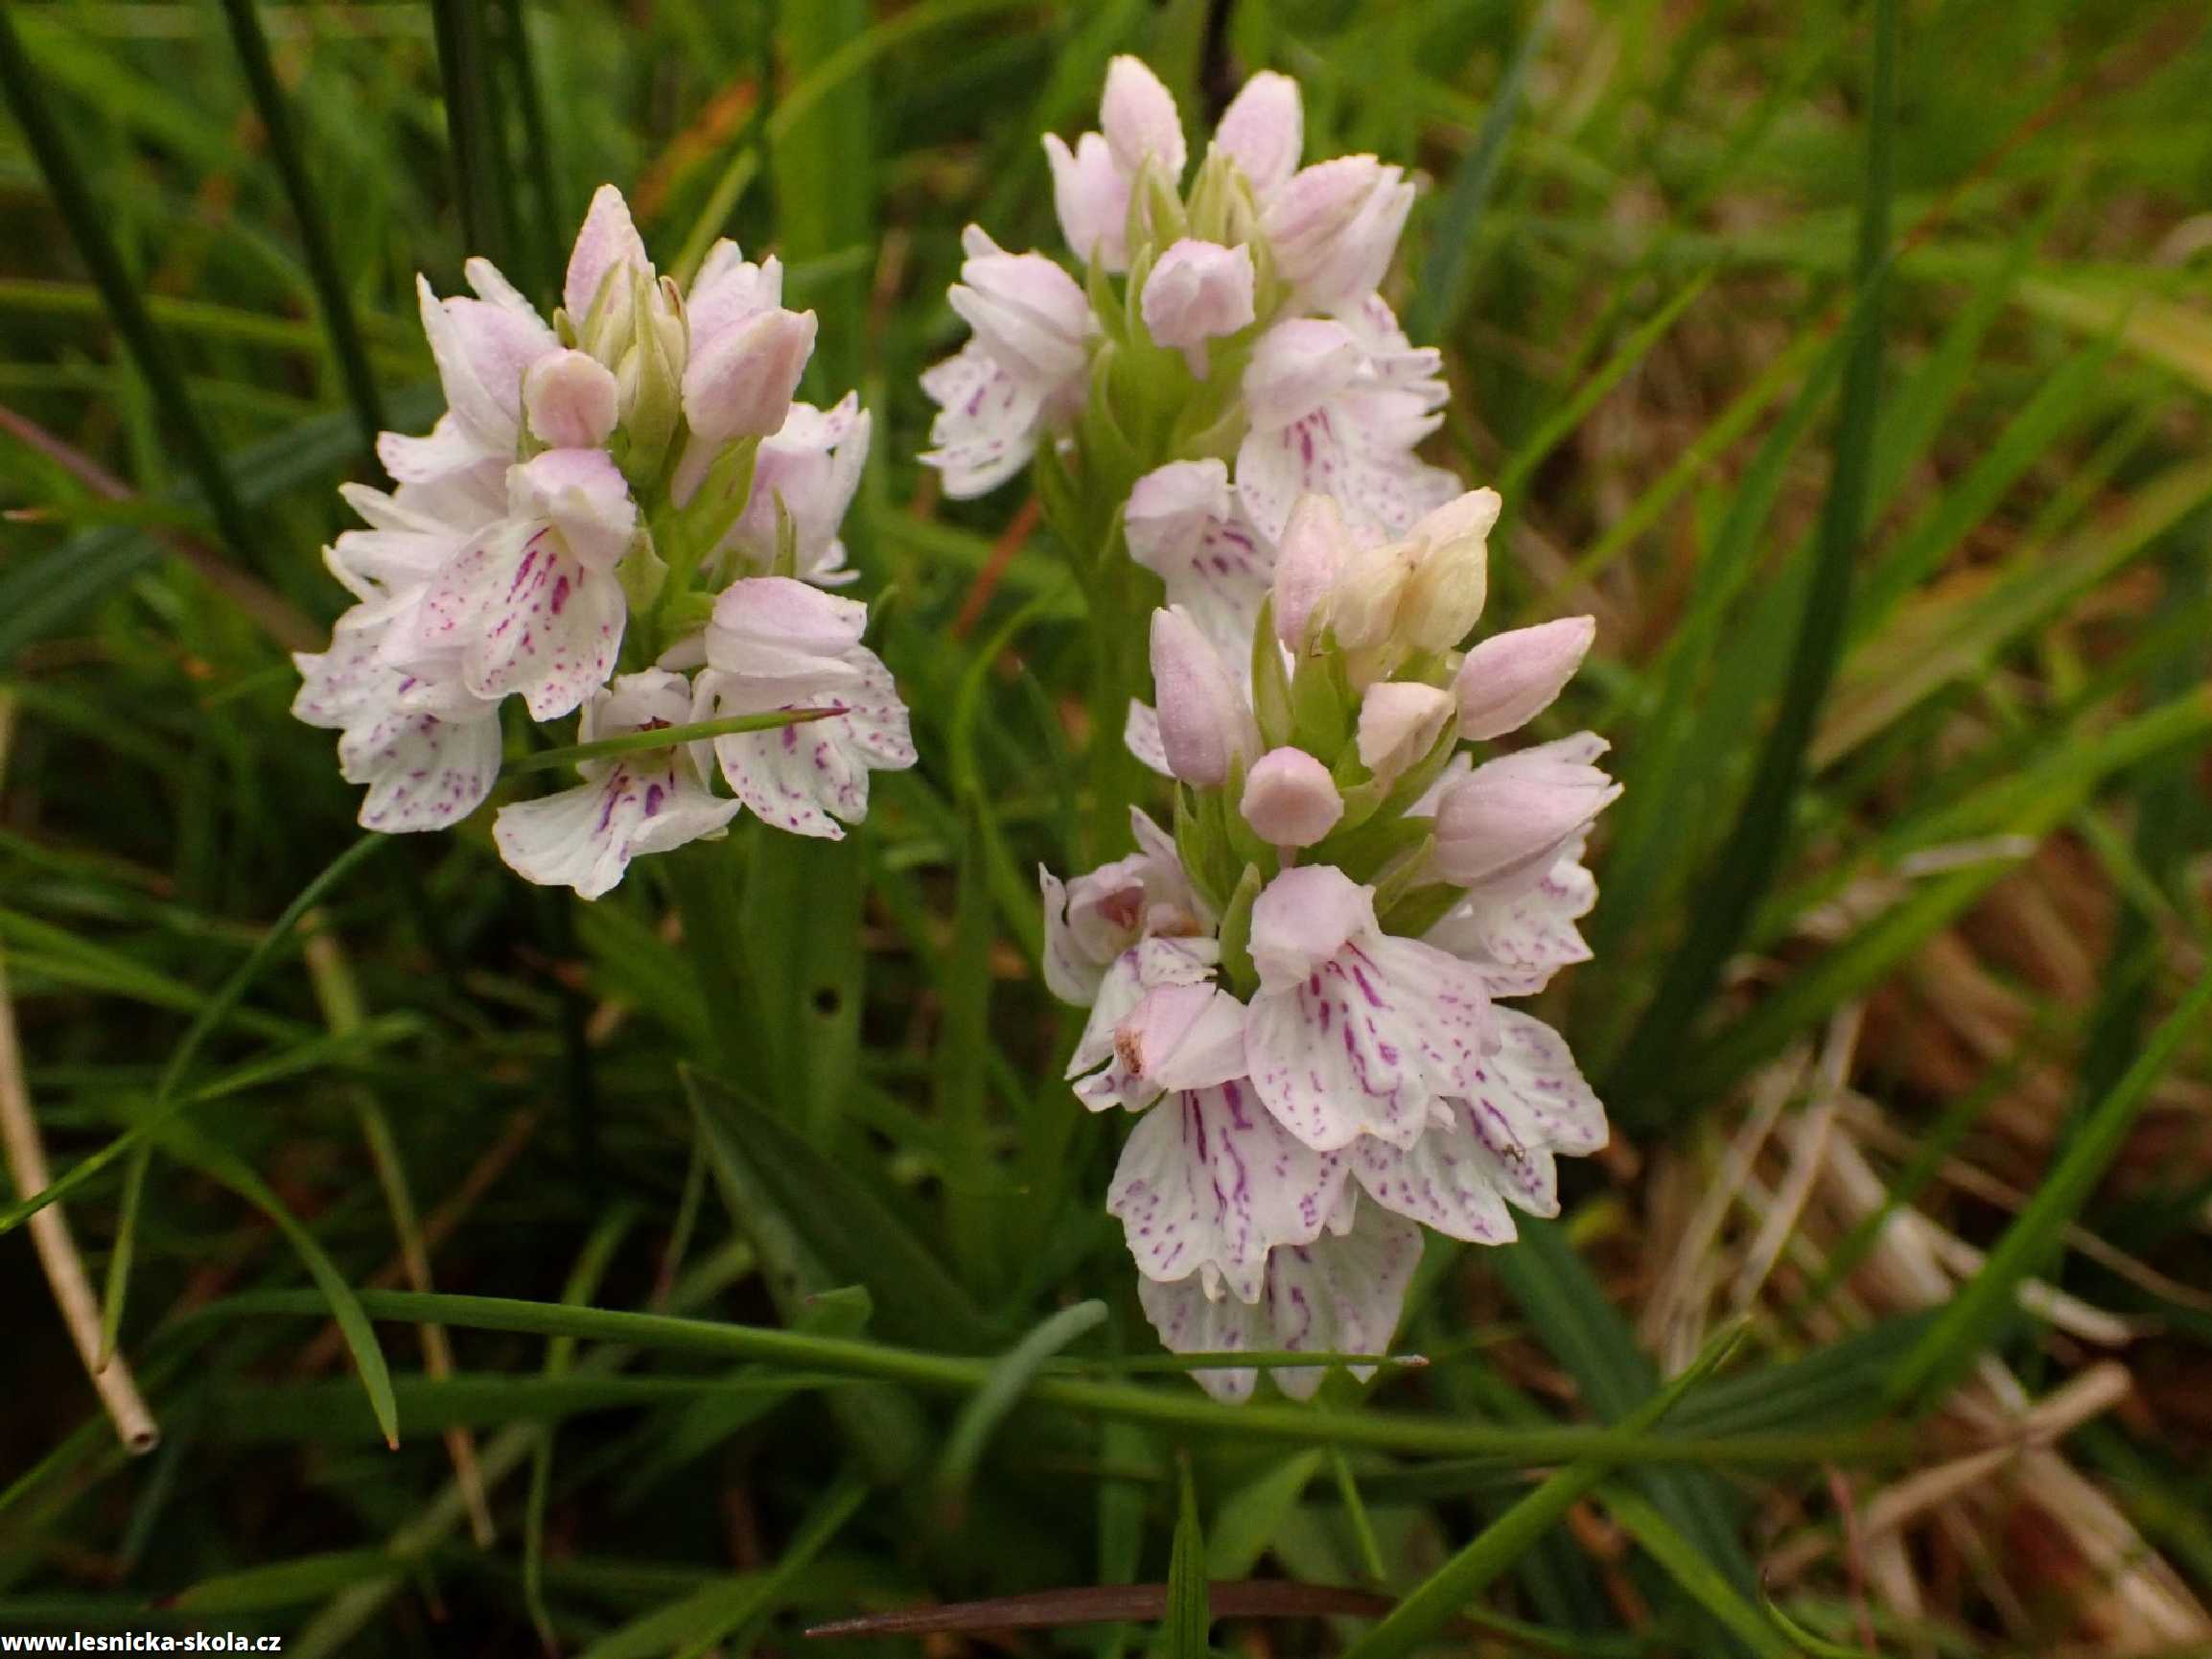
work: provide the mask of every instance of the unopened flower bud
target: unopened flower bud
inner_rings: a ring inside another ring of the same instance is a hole
[[[790,410],[791,401],[814,346],[817,319],[812,312],[795,314],[778,307],[766,310],[725,331],[687,364],[683,379],[683,408],[694,434],[711,443],[742,436],[771,436],[781,428]]]
[[[549,447],[586,449],[603,447],[616,426],[618,410],[618,386],[614,375],[588,353],[578,350],[564,350],[534,362],[524,373],[523,385],[524,406],[529,431]]]
[[[1161,739],[1171,772],[1179,780],[1198,787],[1216,787],[1225,781],[1234,763],[1257,747],[1251,713],[1241,687],[1186,611],[1175,606],[1153,612],[1151,633],[1151,654]]]
[[[1358,549],[1327,596],[1323,618],[1346,651],[1363,651],[1383,646],[1392,640],[1400,608],[1415,567],[1416,549],[1403,543]]]
[[[1186,144],[1173,96],[1149,66],[1134,57],[1120,54],[1109,64],[1101,107],[1101,127],[1113,157],[1127,175],[1136,175],[1148,155],[1154,156],[1171,183],[1179,179],[1188,156]]]
[[[1293,285],[1304,303],[1326,310],[1372,291],[1385,271],[1415,193],[1398,167],[1382,165],[1372,154],[1339,157],[1305,168],[1288,179],[1269,203],[1262,222],[1281,274]]]
[[[1357,731],[1357,748],[1361,761],[1379,779],[1393,779],[1422,758],[1433,745],[1453,709],[1453,695],[1445,689],[1417,682],[1381,682],[1368,687],[1362,699]]]
[[[1467,655],[1455,682],[1459,711],[1461,736],[1478,741],[1496,737],[1520,728],[1551,703],[1573,675],[1594,641],[1595,626],[1594,618],[1585,615],[1496,635],[1474,647]]]
[[[606,309],[618,308],[627,298],[620,287],[610,288],[609,275],[628,267],[652,271],[646,252],[622,194],[612,184],[603,184],[595,193],[574,244],[564,280],[563,302],[571,324],[582,336],[604,291]],[[617,273],[613,282],[619,284],[623,278]]]
[[[1195,374],[1204,374],[1204,342],[1249,326],[1254,319],[1254,272],[1249,249],[1186,238],[1174,244],[1155,263],[1142,289],[1141,310],[1146,328],[1157,344],[1184,351]]]
[[[1216,129],[1215,143],[1237,162],[1255,192],[1264,197],[1280,187],[1294,174],[1302,148],[1302,105],[1297,82],[1278,73],[1266,70],[1249,78],[1223,114]]]
[[[1241,810],[1246,821],[1263,840],[1279,847],[1306,847],[1322,840],[1342,817],[1345,804],[1329,771],[1319,760],[1299,748],[1285,746],[1270,751],[1252,764],[1242,794]]]
[[[1459,885],[1507,890],[1537,877],[1621,790],[1598,768],[1564,758],[1548,745],[1490,760],[1446,787],[1436,807],[1434,862],[1439,875]]]
[[[1117,166],[1106,140],[1097,132],[1083,133],[1072,151],[1057,134],[1047,134],[1043,141],[1053,177],[1056,211],[1062,232],[1071,250],[1085,264],[1097,263],[1111,273],[1128,269],[1127,226],[1129,209],[1129,179]]]
[[[1002,367],[1043,385],[1058,385],[1083,372],[1092,322],[1089,301],[1083,289],[1057,264],[1040,253],[1008,254],[978,227],[970,226],[963,240],[968,255],[962,268],[962,283],[951,287],[947,297],[954,311],[967,322],[990,356]]]
[[[1300,649],[1313,614],[1337,582],[1352,553],[1353,543],[1333,497],[1308,493],[1296,502],[1278,546],[1273,586],[1273,619],[1279,640],[1293,651]]]

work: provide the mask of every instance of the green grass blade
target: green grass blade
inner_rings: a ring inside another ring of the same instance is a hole
[[[1036,1378],[1028,1397],[1039,1404],[1156,1427],[1301,1446],[1340,1445],[1426,1456],[1489,1457],[1507,1468],[1594,1457],[1623,1464],[1795,1465],[1843,1456],[1865,1456],[1884,1443],[1862,1435],[1825,1433],[1711,1436],[1646,1432],[1631,1417],[1613,1427],[1502,1425],[1370,1410],[1356,1414],[1316,1413],[1294,1405],[1222,1406],[1184,1387],[1157,1388],[1049,1374]],[[497,1297],[375,1291],[361,1294],[361,1304],[374,1318],[444,1323],[459,1328],[515,1331],[701,1354],[894,1384],[938,1393],[969,1394],[987,1384],[995,1360],[776,1328]],[[289,1291],[244,1292],[194,1313],[195,1320],[238,1316],[316,1316],[323,1308],[315,1297]],[[1239,1355],[1248,1363],[1273,1363],[1273,1356]],[[1312,1365],[1324,1356],[1293,1356]]]
[[[1431,232],[1431,250],[1405,322],[1409,338],[1419,341],[1436,340],[1452,331],[1472,278],[1476,239],[1508,139],[1523,108],[1525,85],[1550,28],[1554,8],[1547,3],[1525,28],[1494,90],[1480,128],[1458,166]]]
[[[292,212],[331,347],[361,426],[363,447],[372,453],[384,422],[381,400],[317,193],[309,175],[289,103],[279,85],[255,0],[221,0],[244,76]]]
[[[989,1378],[963,1409],[946,1439],[936,1476],[936,1496],[940,1509],[956,1527],[982,1455],[992,1434],[1018,1403],[1049,1359],[1106,1321],[1107,1308],[1103,1301],[1090,1300],[1065,1308],[1042,1320],[994,1365]]]
[[[108,233],[105,210],[81,171],[46,101],[44,89],[16,32],[13,7],[0,9],[0,91],[27,139],[56,206],[155,404],[233,553],[246,566],[267,572],[270,562],[229,473],[140,296],[141,284],[130,274]]]
[[[266,1215],[300,1257],[341,1333],[386,1444],[396,1450],[400,1444],[398,1407],[388,1367],[358,1296],[312,1232],[293,1216],[275,1192],[244,1160],[191,1130],[190,1125],[173,1124],[163,1138],[166,1144],[237,1192]]]
[[[1791,665],[1777,719],[1763,749],[1735,828],[1711,871],[1688,936],[1612,1072],[1613,1089],[1632,1119],[1652,1120],[1674,1074],[1676,1057],[1780,866],[1819,714],[1841,656],[1849,609],[1851,571],[1862,539],[1882,362],[1882,311],[1889,271],[1889,222],[1897,106],[1898,0],[1877,0],[1865,190],[1861,210],[1854,301],[1832,472]]]
[[[848,1476],[822,1497],[776,1566],[764,1573],[719,1579],[680,1600],[618,1628],[586,1649],[581,1659],[660,1659],[670,1654],[690,1655],[707,1651],[745,1624],[775,1609],[791,1584],[855,1514],[869,1495],[867,1485]]]
[[[1187,1458],[1180,1466],[1177,1518],[1173,1540],[1167,1589],[1166,1614],[1161,1625],[1160,1646],[1164,1659],[1208,1659],[1209,1600],[1205,1545],[1199,1515],[1192,1474]]]
[[[1599,1458],[1576,1463],[1551,1476],[1479,1535],[1396,1606],[1373,1630],[1347,1649],[1345,1659],[1403,1659],[1432,1640],[1607,1474],[1610,1465]],[[1717,1336],[1687,1369],[1636,1410],[1622,1427],[1637,1432],[1654,1427],[1726,1358],[1740,1331],[1734,1328]]]
[[[156,1132],[191,1102],[178,1087],[206,1038],[226,1018],[268,962],[290,939],[304,915],[341,882],[387,839],[372,833],[358,840],[303,889],[203,1008],[170,1057],[146,1113],[129,1131],[81,1161],[43,1190],[0,1212],[0,1236],[13,1229],[35,1213],[85,1183]]]
[[[1622,1488],[1610,1488],[1600,1497],[1604,1507],[1686,1593],[1722,1624],[1758,1659],[1794,1659],[1795,1649],[1769,1620],[1737,1590],[1660,1510],[1640,1495]]]
[[[2202,976],[2146,1043],[2140,1055],[2111,1090],[2084,1116],[2058,1160],[1988,1255],[1980,1272],[1961,1289],[1924,1338],[1898,1365],[1884,1393],[1891,1402],[1930,1404],[1993,1340],[2001,1326],[2011,1319],[2019,1286],[2062,1250],[2062,1230],[2073,1222],[2118,1154],[2153,1089],[2186,1042],[2201,1038],[2212,1004],[2212,972]]]
[[[864,1284],[873,1295],[878,1320],[889,1334],[974,1351],[993,1346],[993,1330],[927,1246],[855,1174],[716,1080],[687,1071],[685,1082],[716,1158],[745,1170],[759,1201],[768,1202],[838,1282]],[[739,1225],[752,1227],[757,1218],[740,1212]]]

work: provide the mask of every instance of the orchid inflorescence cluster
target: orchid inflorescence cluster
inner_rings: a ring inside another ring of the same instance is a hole
[[[714,245],[687,290],[655,271],[620,193],[600,189],[576,240],[551,324],[486,260],[465,268],[475,297],[439,298],[420,281],[421,314],[449,407],[426,437],[384,433],[378,451],[397,488],[345,487],[366,526],[338,536],[325,562],[358,601],[337,623],[328,651],[299,657],[298,718],[338,731],[346,780],[368,786],[360,821],[380,831],[430,830],[458,822],[489,797],[502,766],[501,705],[512,694],[537,723],[577,714],[579,787],[501,806],[493,828],[500,853],[524,877],[596,897],[618,883],[631,857],[722,834],[742,808],[793,833],[835,838],[866,813],[869,771],[913,764],[906,712],[882,663],[862,644],[866,606],[823,591],[850,580],[837,532],[868,452],[869,419],[851,395],[826,410],[793,399],[815,340],[815,316],[783,308],[780,262],[748,263],[729,241]]]
[[[1047,985],[1090,1014],[1066,1072],[1083,1105],[1135,1115],[1106,1199],[1138,1268],[1141,1305],[1176,1352],[1374,1354],[1388,1347],[1421,1250],[1422,1228],[1493,1245],[1515,1237],[1514,1212],[1557,1213],[1557,1157],[1602,1147],[1606,1114],[1556,1032],[1505,1000],[1531,996],[1588,951],[1575,924],[1596,899],[1581,856],[1590,825],[1618,793],[1588,732],[1476,759],[1462,747],[1516,734],[1557,697],[1594,642],[1587,616],[1472,639],[1487,600],[1488,543],[1502,503],[1418,457],[1448,399],[1437,351],[1411,345],[1380,292],[1414,193],[1401,170],[1362,154],[1306,164],[1296,82],[1262,73],[1232,101],[1194,171],[1173,96],[1137,59],[1110,66],[1097,133],[1046,140],[1059,221],[1083,277],[1041,252],[1008,253],[973,225],[951,303],[974,338],[921,379],[938,410],[924,460],[962,498],[1032,471],[1046,521],[1083,578],[1099,662],[1150,659],[1151,701],[1106,675],[1111,722],[1092,732],[1173,782],[1173,828],[1131,808],[1135,852],[1066,881],[1041,871]],[[358,597],[326,654],[302,658],[301,716],[338,729],[345,776],[370,786],[362,822],[395,830],[453,823],[486,797],[501,764],[500,701],[514,691],[538,721],[580,710],[582,787],[501,808],[495,839],[524,876],[603,893],[633,854],[720,832],[741,806],[800,834],[831,835],[865,812],[869,769],[912,764],[905,712],[880,662],[860,644],[865,609],[821,591],[846,578],[836,533],[869,441],[865,413],[791,403],[814,324],[780,308],[780,271],[720,244],[687,292],[653,272],[619,195],[595,199],[550,328],[482,261],[468,268],[478,298],[423,302],[450,409],[428,438],[385,437],[395,492],[349,492],[370,527],[339,538],[328,562]],[[1196,1373],[1220,1397],[1247,1398],[1261,1367],[1225,1365]],[[1275,1364],[1278,1387],[1310,1396],[1326,1367]]]
[[[1607,1135],[1603,1111],[1556,1032],[1501,1000],[1530,995],[1587,950],[1574,925],[1596,893],[1579,859],[1587,828],[1618,789],[1594,763],[1606,746],[1588,733],[1475,762],[1459,745],[1511,735],[1551,703],[1593,643],[1588,617],[1496,635],[1463,650],[1487,597],[1487,540],[1502,506],[1415,455],[1447,399],[1437,352],[1412,346],[1379,292],[1413,193],[1398,169],[1361,155],[1300,166],[1303,110],[1295,82],[1263,73],[1232,101],[1183,194],[1188,153],[1174,99],[1140,62],[1124,57],[1110,67],[1097,134],[1047,139],[1061,226],[1085,280],[1039,253],[1008,254],[974,228],[953,303],[975,338],[923,382],[940,408],[929,456],[954,496],[988,490],[1032,459],[1048,521],[1093,569],[1094,602],[1121,557],[1159,577],[1148,636],[1156,707],[1130,704],[1124,740],[1176,785],[1173,830],[1134,811],[1136,853],[1066,882],[1043,873],[1050,988],[1091,1013],[1067,1072],[1084,1105],[1138,1113],[1106,1197],[1139,1269],[1141,1304],[1171,1349],[1376,1353],[1388,1346],[1428,1226],[1455,1239],[1501,1244],[1516,1236],[1512,1210],[1557,1213],[1556,1155],[1594,1152]],[[1257,1369],[1226,1367],[1198,1373],[1219,1396],[1248,1396]],[[1319,1386],[1320,1367],[1277,1367],[1277,1385],[1301,1397]],[[1094,605],[1094,627],[1142,626]]]

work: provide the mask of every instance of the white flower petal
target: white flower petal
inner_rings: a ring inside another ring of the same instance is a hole
[[[974,340],[959,354],[933,366],[921,376],[922,391],[941,407],[929,432],[932,448],[919,458],[942,473],[946,495],[956,500],[980,496],[1017,474],[1035,453],[1043,411],[1043,394],[1005,370]]]
[[[431,714],[392,710],[345,731],[339,742],[340,771],[348,782],[370,785],[358,818],[362,827],[389,833],[442,829],[467,816],[488,795],[499,772],[501,749],[500,724],[494,712],[453,723]]]
[[[1320,1236],[1338,1206],[1346,1174],[1340,1158],[1314,1152],[1286,1133],[1241,1081],[1229,1080],[1218,1087],[1176,1093],[1144,1115],[1126,1143],[1106,1201],[1107,1212],[1123,1220],[1128,1245],[1142,1274],[1163,1280],[1184,1278],[1209,1266],[1222,1275],[1237,1298],[1258,1300],[1269,1250],[1276,1246],[1310,1243]]]
[[[503,806],[494,821],[494,838],[503,859],[520,874],[538,884],[570,886],[585,900],[595,899],[618,884],[632,856],[662,851],[720,832],[740,809],[738,802],[716,800],[690,776],[688,762],[664,749],[617,758],[597,779],[558,794]]]

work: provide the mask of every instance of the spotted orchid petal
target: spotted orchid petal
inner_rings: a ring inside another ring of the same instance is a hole
[[[1529,887],[1502,895],[1485,891],[1473,892],[1424,936],[1425,941],[1467,961],[1480,970],[1493,997],[1527,996],[1541,992],[1559,969],[1591,959],[1592,952],[1574,923],[1595,906],[1597,891],[1594,876],[1581,864],[1582,837],[1569,843],[1549,869]]]
[[[1125,1144],[1106,1200],[1107,1212],[1122,1220],[1129,1248],[1141,1273],[1155,1280],[1178,1280],[1198,1273],[1224,1283],[1235,1297],[1248,1303],[1260,1299],[1269,1251],[1279,1246],[1309,1244],[1320,1236],[1339,1205],[1346,1173],[1341,1157],[1316,1153],[1287,1133],[1240,1079],[1176,1093],[1143,1116]]]
[[[497,778],[502,750],[498,714],[488,712],[451,721],[435,714],[390,708],[344,730],[339,742],[340,770],[347,782],[369,786],[358,818],[363,828],[389,833],[443,829],[467,816],[485,799]]]
[[[1327,865],[1286,870],[1262,892],[1252,911],[1251,950],[1262,983],[1249,1007],[1246,1042],[1255,1088],[1287,1129],[1318,1151],[1335,1151],[1368,1133],[1408,1148],[1418,1139],[1440,1100],[1466,1091],[1494,1040],[1489,996],[1479,970],[1435,947],[1384,934],[1374,920],[1371,892]]]
[[[946,494],[956,500],[983,495],[1021,471],[1035,453],[1044,414],[1044,395],[999,364],[979,342],[971,341],[962,352],[924,372],[920,383],[925,394],[940,407],[928,434],[931,448],[919,458],[941,473]]]
[[[1233,1296],[1209,1297],[1200,1274],[1170,1282],[1140,1276],[1139,1300],[1166,1347],[1175,1352],[1234,1352],[1269,1348],[1318,1352],[1385,1352],[1392,1338],[1422,1250],[1419,1227],[1387,1212],[1366,1205],[1347,1234],[1324,1233],[1309,1244],[1284,1246],[1270,1252],[1259,1301],[1249,1304]],[[1250,1368],[1194,1371],[1194,1378],[1217,1398],[1233,1404],[1250,1397],[1257,1376]],[[1292,1398],[1309,1399],[1327,1374],[1318,1367],[1275,1368],[1276,1385]],[[1355,1367],[1352,1374],[1364,1379],[1372,1367]]]

